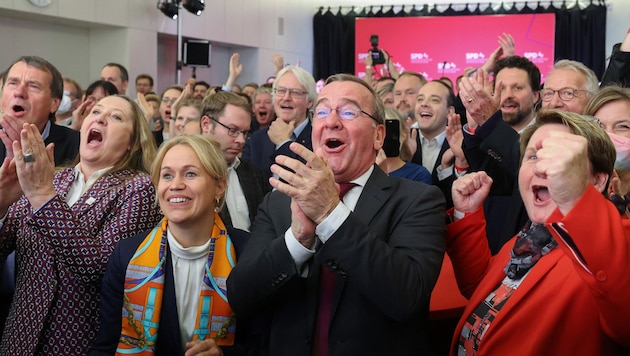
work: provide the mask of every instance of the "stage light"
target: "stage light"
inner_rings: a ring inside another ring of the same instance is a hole
[[[172,1],[159,1],[157,6],[164,15],[175,20],[178,16],[178,4],[176,1],[170,2]]]
[[[202,12],[205,8],[205,0],[184,0],[183,3],[183,7],[190,12],[198,16],[200,16]]]

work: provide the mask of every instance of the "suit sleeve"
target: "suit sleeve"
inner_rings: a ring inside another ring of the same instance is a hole
[[[607,85],[618,84],[624,87],[630,87],[630,52],[624,52],[620,50],[621,43],[618,43],[614,45],[610,60],[602,79],[601,84],[602,87]]]
[[[285,207],[287,197],[276,191],[267,195],[263,201],[260,207],[251,231],[251,237],[248,241],[247,245],[227,280],[228,299],[231,306],[238,315],[247,317],[258,311],[262,303],[270,303],[274,301],[273,296],[281,292],[284,286],[295,278],[299,278],[294,262],[284,242],[284,233],[290,221],[285,221],[281,224],[274,220],[280,219],[285,220],[285,215],[290,214]]]
[[[462,147],[470,167],[470,171],[485,171],[493,180],[491,195],[508,195],[512,194],[514,184],[516,184],[520,160],[519,134],[506,123],[503,120],[501,111],[497,111],[483,126],[478,127],[474,135],[464,133],[464,141]]]
[[[585,287],[590,290],[599,309],[602,330],[614,340],[625,347],[630,347],[630,329],[626,323],[630,318],[630,309],[627,304],[630,299],[630,273],[628,273],[628,262],[630,258],[630,220],[622,218],[614,206],[590,184],[583,196],[566,216],[562,216],[558,209],[548,218],[547,223],[560,248],[574,263],[576,272],[584,281]]]
[[[76,277],[87,283],[99,281],[103,274],[109,258],[117,242],[152,227],[159,221],[160,217],[155,204],[155,190],[147,175],[138,175],[128,181],[117,195],[113,189],[109,191],[100,193],[102,199],[111,199],[111,204],[107,205],[107,210],[103,211],[90,221],[86,221],[77,216],[64,200],[58,194],[40,209],[25,219],[25,229],[31,229],[41,237],[41,242],[49,244],[54,251],[58,262],[66,266]],[[116,194],[109,197],[105,194]]]

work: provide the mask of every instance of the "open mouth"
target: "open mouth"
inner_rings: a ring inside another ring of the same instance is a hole
[[[12,108],[13,111],[17,113],[18,112],[24,112],[25,110],[25,108],[23,106],[19,105],[14,105]]]
[[[103,137],[101,132],[99,130],[95,129],[91,129],[88,134],[87,142],[90,143],[95,141],[97,142],[101,142],[103,141]]]
[[[532,188],[536,202],[544,202],[550,200],[551,198],[548,188],[544,186],[533,186]]]
[[[432,117],[433,115],[431,113],[427,112],[422,112],[418,115],[420,115],[420,117],[424,119],[428,119]]]
[[[325,144],[327,147],[332,149],[340,147],[340,146],[344,143],[336,139],[328,139]]]

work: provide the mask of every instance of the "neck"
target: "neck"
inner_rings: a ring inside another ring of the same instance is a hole
[[[200,246],[207,242],[210,238],[214,227],[214,212],[208,217],[202,217],[197,221],[192,223],[188,222],[181,224],[173,223],[169,221],[168,228],[175,239],[184,247]]]
[[[379,164],[379,167],[384,170],[388,174],[404,166],[405,162],[401,159],[398,157],[388,157]]]
[[[536,114],[532,111],[525,119],[514,125],[511,127],[518,133],[520,133],[524,128],[528,126],[533,119],[535,115]]]
[[[619,195],[624,196],[628,195],[630,192],[630,170],[623,172],[618,172],[621,184],[620,185],[620,192],[618,192]]]

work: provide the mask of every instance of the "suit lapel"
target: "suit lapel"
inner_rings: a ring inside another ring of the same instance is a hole
[[[374,165],[374,170],[363,189],[355,208],[354,212],[364,224],[370,225],[378,213],[391,196],[391,182],[388,176],[376,165]],[[345,287],[346,279],[337,277],[336,280],[332,306],[332,315],[331,322],[332,322]]]

